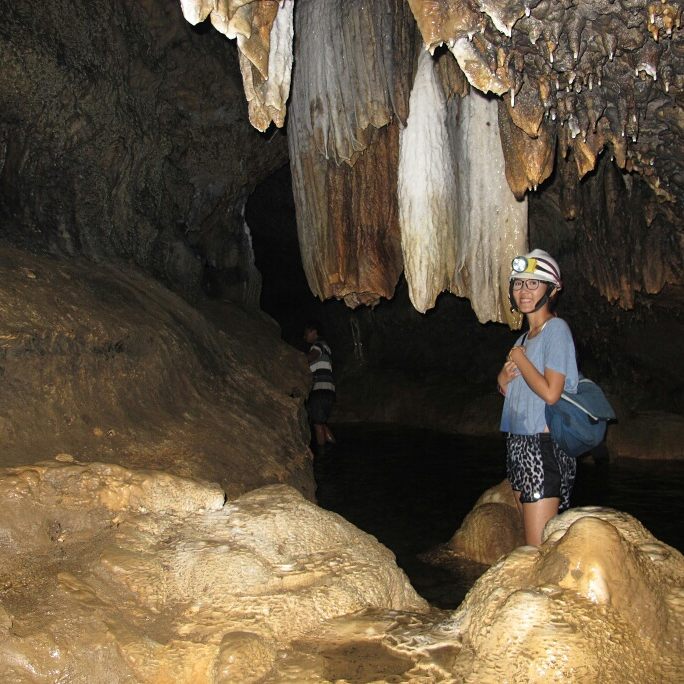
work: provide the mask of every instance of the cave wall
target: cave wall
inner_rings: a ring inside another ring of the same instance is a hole
[[[0,237],[27,248],[68,255],[81,254],[98,261],[122,260],[137,264],[191,301],[201,291],[253,305],[258,301],[259,277],[254,268],[249,237],[243,218],[245,197],[256,182],[288,159],[284,135],[261,135],[249,125],[236,52],[224,37],[202,24],[194,28],[185,21],[178,3],[131,0],[113,3],[97,0],[86,4],[63,0],[47,3],[24,0],[2,3],[0,91]]]
[[[136,268],[93,263],[82,257],[68,258],[34,254],[0,245],[0,431],[3,436],[0,467],[48,461],[116,464],[137,469],[151,469],[219,483],[231,496],[267,483],[289,483],[313,499],[314,486],[304,401],[311,380],[305,357],[281,341],[277,327],[264,316],[218,300],[200,302],[201,310]]]

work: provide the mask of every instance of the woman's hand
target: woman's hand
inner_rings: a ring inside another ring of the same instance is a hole
[[[507,361],[516,363],[516,366],[519,361],[521,356],[525,358],[526,354],[525,347],[520,345],[512,347],[507,356]]]
[[[507,385],[516,377],[521,374],[514,361],[507,359],[497,377],[498,388],[500,393],[505,396]]]

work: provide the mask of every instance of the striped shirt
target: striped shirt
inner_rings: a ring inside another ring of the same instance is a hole
[[[335,387],[332,368],[332,353],[330,348],[326,342],[320,338],[311,345],[310,351],[317,350],[320,354],[317,359],[309,364],[310,369],[313,374],[313,382],[312,391],[323,390],[335,392]]]

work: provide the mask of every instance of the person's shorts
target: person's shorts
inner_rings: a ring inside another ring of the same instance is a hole
[[[327,423],[335,401],[335,393],[328,390],[315,390],[310,393],[306,403],[306,407],[310,422],[314,424],[323,424]]]
[[[544,498],[560,498],[559,512],[568,509],[570,502],[570,497],[576,474],[576,459],[568,455],[554,442],[549,433],[529,435],[517,435],[509,433],[507,439],[507,475],[514,491],[520,492],[520,502],[525,503],[532,503]]]

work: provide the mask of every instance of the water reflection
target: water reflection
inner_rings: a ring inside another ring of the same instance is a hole
[[[315,462],[318,502],[322,507],[337,512],[358,527],[375,536],[396,554],[398,563],[408,574],[415,588],[434,605],[444,608],[455,608],[484,568],[476,564],[458,563],[448,571],[421,563],[417,555],[450,538],[482,492],[506,477],[503,439],[451,435],[424,430],[375,425],[337,425],[334,430],[339,442],[329,454]],[[635,516],[658,538],[680,550],[684,550],[684,534],[680,521],[684,508],[681,495],[684,485],[684,462],[605,461],[596,463],[590,458],[580,459],[572,506],[597,505],[617,508]]]

